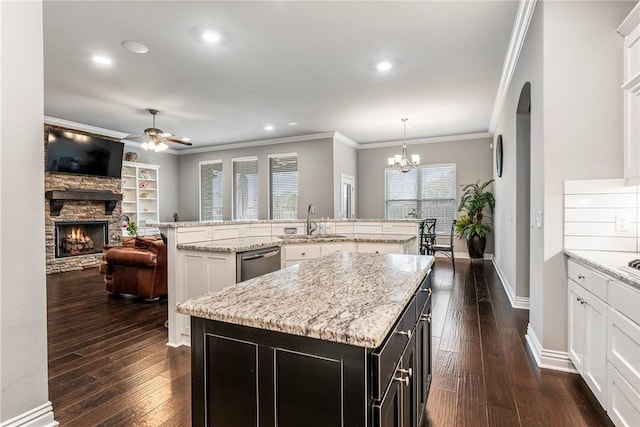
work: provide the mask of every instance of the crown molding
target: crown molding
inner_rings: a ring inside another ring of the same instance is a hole
[[[496,96],[489,126],[489,132],[494,133],[504,105],[505,99],[515,71],[520,53],[523,47],[528,29],[533,16],[537,0],[519,0],[511,36],[509,44],[503,65],[502,73]]]
[[[629,35],[633,29],[637,27],[640,23],[640,3],[638,3],[631,11],[623,21],[620,25],[617,30],[618,33],[625,37]]]
[[[356,149],[361,148],[361,144],[360,144],[356,142],[344,135],[336,131],[334,134],[334,140],[335,140]]]
[[[413,145],[434,143],[447,142],[452,142],[469,140],[489,138],[493,137],[492,133],[488,132],[476,133],[433,137],[410,139],[412,140],[406,140],[406,145]],[[370,149],[386,147],[395,147],[404,142],[404,140],[400,140],[396,141],[389,141],[376,143],[358,144],[358,149]]]
[[[298,142],[321,139],[334,138],[336,132],[323,132],[325,133],[320,133],[297,136],[277,138],[242,142],[220,145],[215,145],[197,148],[177,150],[177,155],[185,155],[197,153],[220,151],[234,149],[253,147]]]

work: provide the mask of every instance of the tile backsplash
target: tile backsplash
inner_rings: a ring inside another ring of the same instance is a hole
[[[638,186],[625,186],[625,179],[607,179],[605,180],[575,180],[565,181],[564,192],[564,245],[565,249],[584,250],[599,250],[633,252],[639,252],[640,242],[638,231],[638,211],[640,207],[638,190]]]

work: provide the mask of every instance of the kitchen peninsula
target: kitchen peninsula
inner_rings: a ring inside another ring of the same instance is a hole
[[[430,351],[431,268],[434,258],[429,256],[346,252],[338,251],[328,255],[181,302],[177,307],[179,313],[191,316],[192,376],[192,425],[278,426],[357,426],[418,425],[428,394],[431,370]]]
[[[176,312],[175,305],[181,301],[234,285],[237,281],[236,255],[245,251],[263,248],[281,248],[282,254],[280,267],[284,268],[314,259],[336,251],[351,252],[417,254],[417,219],[391,221],[359,219],[355,220],[333,220],[325,224],[333,231],[330,235],[320,236],[316,234],[309,236],[305,235],[305,222],[298,220],[270,221],[234,221],[159,223],[154,225],[167,235],[168,271],[168,346],[190,345],[190,318]]]

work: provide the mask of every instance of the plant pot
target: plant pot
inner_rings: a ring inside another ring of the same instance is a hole
[[[483,258],[486,245],[486,236],[481,237],[478,235],[474,235],[467,238],[467,245],[468,251],[470,258]]]

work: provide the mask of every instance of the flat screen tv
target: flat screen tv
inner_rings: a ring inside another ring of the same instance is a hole
[[[71,132],[54,129],[49,129],[46,168],[47,172],[55,172],[120,178],[121,174],[124,144],[114,141]]]

